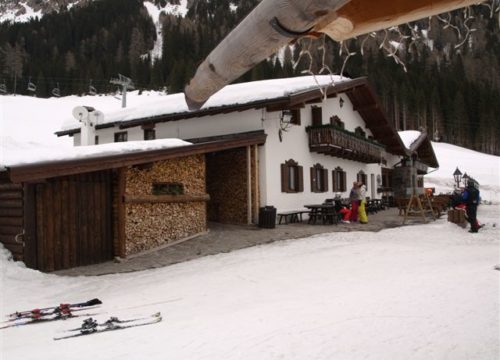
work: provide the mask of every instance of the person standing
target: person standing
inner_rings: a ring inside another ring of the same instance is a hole
[[[470,228],[469,232],[473,233],[477,233],[480,227],[477,218],[477,207],[479,203],[480,195],[479,191],[476,187],[474,179],[469,179],[467,186],[462,194],[462,197],[465,202],[466,206],[466,210],[467,220],[470,224]]]
[[[356,222],[358,221],[358,217],[359,197],[359,191],[358,184],[355,180],[355,182],[353,182],[353,186],[350,192],[349,199],[351,206],[350,222]]]
[[[367,191],[366,187],[362,182],[358,182],[358,186],[359,202],[360,204],[358,210],[359,220],[361,224],[367,224],[368,222],[368,218],[366,212],[366,191]]]

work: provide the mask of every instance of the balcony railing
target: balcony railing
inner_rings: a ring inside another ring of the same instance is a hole
[[[367,163],[377,163],[381,161],[382,156],[383,146],[363,139],[346,131],[334,126],[322,126],[320,127],[311,127],[307,128],[309,139],[309,147],[311,151],[337,157]]]

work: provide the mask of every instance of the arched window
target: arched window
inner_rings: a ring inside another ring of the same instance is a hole
[[[357,180],[358,182],[362,182],[365,185],[367,185],[367,176],[364,172],[363,170],[360,170],[357,175]]]
[[[342,168],[338,167],[332,171],[332,181],[333,189],[331,189],[335,192],[344,192],[347,190],[346,187],[346,173]]]
[[[328,170],[324,169],[319,163],[310,168],[311,182],[311,192],[324,192],[328,191]]]
[[[303,167],[298,165],[298,162],[291,159],[282,164],[281,165],[281,184],[282,192],[288,193],[292,193],[303,192]]]

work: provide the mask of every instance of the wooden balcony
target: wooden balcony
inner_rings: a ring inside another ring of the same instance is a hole
[[[311,127],[307,128],[309,139],[309,145],[310,151],[346,159],[356,161],[367,163],[377,163],[381,161],[383,146],[361,138],[355,135],[334,126],[322,126],[315,128]]]

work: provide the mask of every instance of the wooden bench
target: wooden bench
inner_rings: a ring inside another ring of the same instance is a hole
[[[295,210],[291,211],[285,211],[278,213],[279,219],[278,223],[281,224],[284,219],[285,223],[285,224],[302,222],[303,221],[302,214],[306,213],[310,213],[310,211],[308,210]]]

